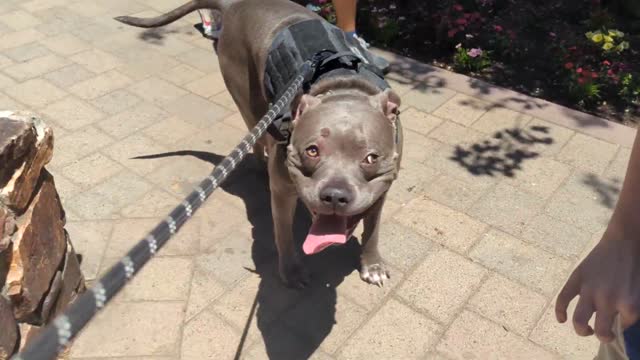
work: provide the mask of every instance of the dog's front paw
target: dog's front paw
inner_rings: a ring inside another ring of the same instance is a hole
[[[287,287],[293,288],[302,289],[309,285],[310,281],[310,275],[307,269],[302,263],[298,262],[288,263],[280,264],[279,269],[280,275],[282,280]]]
[[[360,272],[360,276],[362,280],[370,284],[379,286],[383,286],[385,281],[386,280],[390,279],[390,274],[386,267],[382,261],[377,262],[372,264],[362,264]]]

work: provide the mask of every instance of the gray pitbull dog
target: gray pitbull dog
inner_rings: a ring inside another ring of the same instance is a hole
[[[275,237],[279,258],[279,271],[284,282],[291,287],[303,287],[308,284],[309,276],[302,263],[302,257],[294,242],[292,228],[297,198],[301,199],[311,213],[313,222],[303,246],[305,254],[316,254],[328,246],[346,243],[359,221],[363,221],[362,247],[360,276],[365,282],[380,285],[390,276],[378,251],[378,243],[381,213],[386,194],[399,171],[402,151],[402,132],[398,118],[399,96],[390,89],[380,89],[365,78],[356,74],[329,76],[316,81],[291,103],[291,136],[288,144],[282,144],[269,135],[263,137],[254,149],[254,154],[264,160],[265,150],[267,155]],[[287,0],[194,0],[161,16],[146,19],[129,17],[117,17],[118,21],[134,26],[150,28],[166,25],[197,9],[212,9],[221,12],[224,26],[217,44],[218,57],[224,81],[248,128],[252,128],[267,111],[272,99],[265,90],[265,70],[271,45],[278,33],[290,26],[309,20],[324,20],[310,10]]]

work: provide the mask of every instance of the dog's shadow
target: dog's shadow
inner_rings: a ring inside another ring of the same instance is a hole
[[[259,289],[256,295],[253,307],[246,309],[247,321],[234,358],[241,359],[252,347],[253,340],[251,332],[254,312],[267,356],[271,359],[309,359],[330,333],[336,321],[335,317],[337,296],[336,289],[346,277],[358,268],[358,260],[361,249],[357,239],[352,239],[344,246],[328,249],[317,255],[304,257],[305,262],[312,274],[311,284],[303,290],[293,290],[285,287],[279,277],[277,267],[277,254],[273,234],[268,177],[266,171],[250,153],[221,186],[225,192],[239,197],[244,201],[248,219],[252,225],[252,257],[256,272],[260,279]],[[181,156],[191,156],[215,165],[219,164],[225,157],[212,153],[186,150],[176,152],[138,157],[138,159]],[[310,227],[310,217],[304,206],[298,204],[294,225],[294,237],[299,248]],[[252,350],[262,353],[262,349],[256,348]]]

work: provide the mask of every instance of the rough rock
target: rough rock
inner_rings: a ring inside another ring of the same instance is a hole
[[[62,209],[52,176],[45,170],[41,175],[39,191],[34,197],[29,207],[17,221],[17,230],[13,237],[13,246],[11,263],[7,277],[7,292],[14,305],[14,315],[20,321],[33,322],[38,320],[34,313],[48,291],[52,280],[62,261],[66,251],[66,238],[62,218]]]
[[[0,359],[8,359],[15,349],[18,341],[18,326],[13,314],[10,302],[0,294]]]
[[[47,126],[38,118],[22,113],[5,113],[0,115],[0,164],[4,164],[0,170],[0,201],[20,215],[28,205],[33,194],[43,167],[51,160],[53,151],[53,133],[51,128]]]
[[[63,285],[62,281],[63,277],[61,271],[57,271],[51,283],[50,288],[42,304],[37,321],[38,326],[39,325],[47,323],[51,315],[51,311],[56,303],[60,294]]]
[[[4,251],[8,248],[11,241],[11,236],[15,231],[15,217],[13,213],[7,208],[0,204],[0,253]]]
[[[77,255],[70,242],[67,242],[67,250],[65,258],[65,262],[62,271],[62,287],[52,315],[52,317],[60,315],[70,304],[74,302],[78,295],[85,291],[84,277],[83,277]]]

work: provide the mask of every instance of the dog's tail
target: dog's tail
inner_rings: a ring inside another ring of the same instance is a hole
[[[196,10],[203,9],[212,9],[224,12],[233,1],[231,0],[193,0],[165,14],[152,18],[142,18],[126,16],[120,16],[115,18],[115,20],[128,25],[144,28],[151,28],[163,26],[171,23]]]

